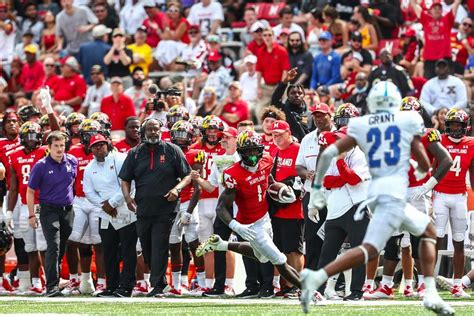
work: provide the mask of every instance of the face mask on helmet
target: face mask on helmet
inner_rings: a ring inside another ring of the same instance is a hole
[[[26,148],[30,150],[32,150],[38,148],[42,143],[42,135],[38,133],[32,133],[30,132],[25,135],[22,135],[21,140],[21,144]]]
[[[215,129],[210,129],[212,130],[206,130],[203,136],[203,140],[207,143],[211,145],[216,145],[220,143],[222,136],[222,132],[219,131]],[[215,133],[208,133],[211,131],[215,131]]]
[[[449,136],[453,138],[459,139],[463,137],[467,134],[467,125],[468,124],[459,122],[451,121],[446,121],[445,124],[445,133]]]
[[[171,129],[172,126],[177,122],[184,119],[182,115],[175,115],[173,116],[168,116],[167,119],[168,128]]]
[[[250,167],[255,167],[263,156],[264,148],[264,146],[259,146],[257,147],[251,147],[241,148],[237,150],[237,151],[241,158],[241,161],[246,165]]]
[[[347,126],[349,122],[350,117],[344,117],[340,116],[342,117],[335,117],[334,120],[335,123],[337,128],[338,129],[344,126]]]

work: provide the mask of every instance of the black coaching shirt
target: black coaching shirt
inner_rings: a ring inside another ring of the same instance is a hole
[[[145,144],[142,144],[130,150],[119,174],[120,179],[128,182],[135,181],[136,192],[135,199],[137,206],[137,217],[159,217],[168,218],[171,213],[176,213],[178,208],[178,201],[170,202],[163,196],[178,184],[181,179],[190,174],[191,169],[184,156],[180,148],[172,143],[160,141],[157,145],[153,146]]]

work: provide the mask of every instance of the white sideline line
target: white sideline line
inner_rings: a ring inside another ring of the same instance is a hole
[[[35,297],[5,296],[0,296],[0,306],[3,302],[12,301],[21,301],[61,303],[81,302],[86,303],[109,303],[113,304],[120,303],[172,303],[181,304],[185,303],[194,304],[210,303],[228,305],[259,305],[263,304],[286,305],[299,305],[299,300],[263,299],[225,299],[169,298],[144,298],[140,297],[115,299],[115,298],[76,297],[61,297],[57,298]],[[365,301],[355,302],[329,301],[321,302],[317,304],[321,306],[336,305],[369,306],[421,306],[421,301],[414,300],[412,301]],[[448,301],[451,306],[474,306],[474,301]]]

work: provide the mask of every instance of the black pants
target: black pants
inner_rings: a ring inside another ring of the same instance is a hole
[[[115,230],[110,222],[107,229],[100,228],[99,232],[101,237],[104,254],[104,266],[107,279],[107,289],[113,291],[119,287],[130,291],[134,288],[136,281],[136,272],[137,258],[136,254],[137,234],[136,223],[132,223],[118,230]],[[123,261],[122,271],[120,273],[120,261]]]
[[[44,205],[41,205],[40,214],[40,220],[47,245],[47,248],[45,256],[45,263],[46,287],[48,291],[58,286],[61,262],[64,255],[67,241],[72,231],[72,227],[74,215],[72,208],[66,212],[66,210]]]
[[[158,288],[164,289],[168,284],[166,277],[166,272],[168,264],[169,250],[169,238],[172,226],[176,217],[176,213],[170,213],[169,216],[164,216],[159,218],[149,217],[139,217],[137,221],[137,229],[143,252],[144,260],[150,267],[150,283],[153,288],[157,287]]]
[[[308,206],[310,195],[309,193],[306,193],[303,199],[303,208],[305,224],[304,231],[304,236],[306,244],[305,250],[306,256],[306,268],[316,270],[320,258],[323,241],[317,234],[318,231],[324,223],[326,218],[327,209],[325,208],[319,212],[320,217],[320,221],[317,223],[315,223],[308,218]]]
[[[274,267],[271,262],[263,263],[251,258],[244,256],[242,256],[243,261],[246,273],[246,277],[245,284],[246,288],[253,291],[256,290],[262,290],[266,289],[273,290],[273,277]],[[245,241],[239,236],[237,236],[239,241]]]
[[[224,291],[225,286],[226,272],[226,252],[220,251],[214,251],[214,260],[215,264],[214,265],[215,279],[214,288],[219,291]],[[221,218],[216,218],[214,225],[214,233],[220,236],[224,240],[228,240],[232,232],[232,230],[219,219]]]
[[[319,269],[325,266],[336,258],[343,243],[347,236],[352,248],[359,246],[362,243],[369,221],[367,214],[361,221],[354,221],[353,217],[358,205],[358,204],[354,206],[342,216],[335,219],[327,220],[325,226],[325,238],[321,253],[321,257],[318,264],[318,269]],[[351,293],[359,292],[360,293],[365,280],[365,265],[361,265],[352,269]]]

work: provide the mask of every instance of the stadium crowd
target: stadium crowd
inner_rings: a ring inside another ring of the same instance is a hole
[[[0,249],[1,294],[31,294],[53,296],[91,294],[102,297],[158,296],[235,296],[239,298],[272,297],[297,298],[300,290],[298,274],[304,267],[319,269],[348,249],[360,245],[371,217],[369,208],[359,221],[353,218],[366,198],[370,175],[365,154],[356,149],[336,159],[323,180],[330,206],[321,212],[308,214],[309,195],[320,151],[344,136],[350,118],[368,114],[367,97],[376,83],[388,81],[396,85],[402,97],[401,110],[418,111],[429,131],[424,140],[435,170],[421,180],[412,167],[409,183],[418,197],[412,201],[417,208],[433,212],[439,248],[449,220],[454,253],[451,268],[437,280],[457,298],[467,298],[474,272],[464,275],[464,246],[468,215],[466,195],[473,153],[470,121],[474,114],[469,108],[474,92],[474,1],[449,0],[275,1],[155,0],[0,0],[0,105],[1,125],[0,154],[3,204]],[[394,272],[400,260],[403,267],[405,297],[423,297],[425,288],[419,264],[416,237],[398,231],[385,246],[383,276],[377,288],[374,281],[379,259],[329,279],[317,299],[346,300],[394,298]],[[254,258],[243,257],[246,272],[245,291],[234,293],[235,251]],[[211,253],[202,245],[219,237],[229,242],[228,247]],[[17,266],[6,268],[6,252],[13,247]],[[236,241],[249,241],[255,252],[250,253]],[[251,228],[260,225],[264,233],[258,234]],[[253,178],[256,171],[271,176]]]

